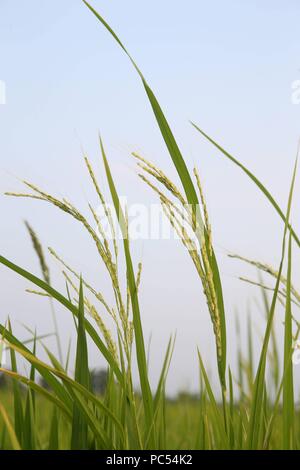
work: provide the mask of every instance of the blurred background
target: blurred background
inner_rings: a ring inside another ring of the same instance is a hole
[[[196,164],[202,178],[213,229],[213,237],[223,281],[227,314],[229,358],[235,357],[237,342],[234,319],[239,316],[243,339],[247,317],[250,312],[258,350],[265,325],[260,290],[237,279],[241,275],[257,280],[257,270],[227,257],[229,251],[279,267],[283,227],[281,220],[253,183],[191,127],[189,119],[196,123],[258,176],[285,210],[300,131],[300,105],[295,97],[295,88],[300,77],[299,2],[295,0],[237,1],[172,0],[144,2],[133,0],[94,0],[93,5],[116,31],[139,65],[163,108],[190,169]],[[106,185],[98,145],[98,130],[102,134],[119,193],[133,203],[152,204],[156,197],[138,178],[131,152],[136,151],[159,166],[178,183],[176,176],[142,86],[131,64],[110,36],[80,0],[11,2],[0,0],[0,79],[6,84],[6,104],[0,104],[0,178],[1,254],[22,266],[39,274],[39,266],[23,223],[26,218],[34,228],[45,247],[51,246],[73,267],[108,298],[112,299],[107,278],[92,244],[79,225],[53,208],[35,201],[10,199],[2,195],[6,191],[24,191],[20,179],[26,179],[60,197],[66,197],[86,212],[88,200],[97,206],[97,200],[89,182],[82,158],[84,150],[94,164],[101,183]],[[143,262],[141,289],[142,321],[150,346],[150,368],[153,385],[157,379],[170,333],[178,333],[168,384],[169,394],[182,390],[195,391],[198,383],[196,346],[200,348],[209,370],[215,370],[215,354],[212,330],[201,287],[190,259],[178,240],[140,240],[132,243],[135,262]],[[42,334],[54,331],[47,300],[24,293],[30,285],[0,266],[1,299],[0,304],[1,324],[10,315],[15,333],[21,338],[28,339],[24,324]],[[70,337],[74,339],[74,326],[68,312],[56,307],[65,352]],[[53,284],[64,291],[64,281],[58,265],[48,257]],[[294,197],[293,225],[299,229],[299,183]],[[91,347],[91,362],[94,367],[103,367],[104,363]],[[275,319],[278,334],[282,333],[282,312],[279,306]],[[299,284],[299,265],[295,249],[294,284]],[[54,339],[46,341],[55,349]]]

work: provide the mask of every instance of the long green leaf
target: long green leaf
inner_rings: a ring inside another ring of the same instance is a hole
[[[13,450],[21,450],[21,447],[17,437],[15,433],[14,428],[6,411],[2,404],[0,402],[0,415],[2,415],[3,420],[5,424],[11,443]]]
[[[23,430],[23,408],[21,392],[20,385],[17,380],[13,380],[13,384],[14,406],[14,426],[17,438],[19,442],[22,442]],[[10,349],[11,367],[13,372],[17,373],[17,364],[15,352],[13,349]],[[11,326],[10,321],[8,321],[8,328],[11,334],[12,330]]]
[[[297,166],[297,160],[296,160],[289,194],[282,245],[282,251],[280,265],[274,291],[269,315],[259,362],[255,380],[253,398],[251,406],[249,424],[247,444],[248,448],[253,449],[257,449],[259,442],[259,431],[262,418],[265,377],[265,373],[268,347],[271,334],[280,283],[282,273],[285,254],[286,242],[286,237],[289,225],[290,214],[295,181]]]
[[[291,357],[291,353],[293,345],[292,326],[291,290],[292,251],[292,244],[291,233],[289,238],[288,259],[287,281],[286,292],[286,301],[285,322],[285,326],[284,330],[285,334],[284,343],[284,370],[286,373],[283,383],[283,449],[290,450],[293,448],[294,438],[293,434],[294,430],[293,421],[294,423],[294,413],[295,409],[294,402],[293,379],[293,367]]]
[[[63,381],[64,385],[68,385],[68,391],[73,388],[76,393],[81,395],[86,401],[90,401],[104,413],[113,421],[121,436],[123,432],[122,426],[115,416],[110,410],[106,408],[100,399],[94,394],[74,380],[65,373],[63,369],[57,369],[50,366],[36,357],[29,351],[23,348],[11,343],[10,347],[23,356],[30,363],[34,364],[39,373],[45,377],[47,373],[53,374]],[[68,405],[71,410],[72,407],[69,403],[62,400],[64,404]],[[27,384],[30,386],[30,383]]]
[[[133,314],[133,318],[135,337],[136,351],[141,388],[146,421],[148,430],[151,428],[153,420],[153,415],[154,411],[153,406],[153,399],[148,378],[147,369],[147,364],[143,332],[140,313],[139,302],[137,292],[136,279],[130,252],[128,236],[126,226],[126,222],[109,166],[101,139],[100,140],[100,145],[107,179],[113,202],[123,237],[123,241],[126,263],[128,281]],[[151,435],[150,446],[154,444],[154,431]]]
[[[84,323],[84,303],[82,279],[80,281],[79,302],[78,317],[77,340],[75,375],[75,379],[77,382],[88,390],[90,390],[90,377],[88,363],[88,354],[86,337]],[[71,449],[76,450],[84,450],[88,448],[88,428],[86,420],[82,414],[76,403],[74,403],[71,445]]]
[[[222,445],[223,448],[227,449],[229,444],[227,434],[221,416],[220,410],[214,395],[204,364],[199,350],[198,351],[198,356],[200,367],[201,373],[204,380],[205,385],[209,400],[211,404],[214,417],[214,421],[218,429]]]
[[[266,197],[279,215],[285,223],[285,214],[269,191],[266,188],[258,179],[258,178],[234,157],[221,146],[210,137],[194,123],[191,122],[192,126],[199,132],[211,143],[224,155],[230,160],[238,166],[256,185]],[[291,232],[294,239],[298,246],[300,247],[300,240],[296,233],[289,223],[288,227]]]
[[[0,372],[6,375],[11,378],[16,382],[19,382],[27,386],[38,394],[39,394],[46,400],[53,404],[57,408],[61,410],[67,419],[71,421],[71,409],[63,402],[59,399],[52,393],[51,393],[44,388],[39,385],[35,382],[33,382],[28,378],[23,376],[18,373],[1,368],[0,367]]]
[[[28,280],[46,292],[57,301],[65,307],[77,318],[78,316],[78,311],[77,307],[70,302],[70,301],[44,281],[0,255],[0,264],[2,264],[11,270],[15,272],[24,278]],[[123,378],[122,374],[114,358],[101,339],[94,328],[89,321],[85,318],[85,328],[87,332],[112,369],[114,372],[120,384],[122,384]],[[1,326],[0,328],[0,334],[1,332]]]
[[[99,13],[85,0],[82,0],[85,4],[96,17],[113,37],[131,61],[141,80],[152,108],[154,114],[162,136],[164,140],[185,192],[188,204],[190,205],[194,216],[194,224],[197,220],[198,225],[202,227],[203,223],[201,219],[201,212],[196,209],[200,206],[196,190],[185,162],[180,150],[165,116],[152,90],[149,86],[145,78],[135,62],[121,41],[116,34]],[[226,382],[226,325],[222,289],[217,261],[214,252],[210,257],[210,261],[213,274],[213,279],[217,296],[218,305],[220,316],[221,338],[222,360],[218,362],[218,367],[221,385],[223,390],[223,397],[225,396]],[[205,230],[206,239],[207,234]]]
[[[59,448],[59,426],[58,413],[56,408],[53,409],[50,431],[48,449],[51,450],[58,450]]]
[[[71,406],[70,398],[68,394],[60,382],[46,369],[40,366],[39,362],[36,362],[35,366],[37,370],[56,394],[63,402],[70,406]],[[5,339],[5,340],[9,342],[9,347],[17,350],[20,354],[24,355],[26,354],[31,356],[29,357],[34,357],[30,351],[11,333],[2,325],[0,323],[0,333]]]
[[[198,204],[198,198],[188,170],[177,143],[173,135],[169,125],[159,104],[153,92],[147,83],[142,73],[129,53],[116,34],[103,18],[87,1],[83,0],[86,5],[103,25],[110,33],[128,57],[139,75],[141,79],[161,132],[171,157],[176,168],[186,194],[188,202],[193,205],[194,211]]]
[[[27,393],[25,409],[24,423],[23,444],[23,448],[26,450],[36,450],[37,446],[36,435],[36,427],[35,414],[33,398],[32,390],[30,388]]]

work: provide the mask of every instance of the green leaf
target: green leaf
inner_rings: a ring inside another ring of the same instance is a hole
[[[162,397],[162,393],[164,392],[164,386],[170,365],[174,349],[175,343],[175,337],[173,341],[172,342],[172,337],[171,337],[168,343],[167,349],[165,355],[164,361],[159,380],[155,396],[154,403],[154,413],[156,413],[156,410]]]
[[[0,404],[0,416],[1,414],[6,427],[11,443],[13,450],[21,450],[21,447],[17,437],[14,430],[13,426],[5,409],[1,403]]]
[[[83,0],[86,5],[97,18],[109,32],[129,58],[134,67],[141,79],[150,103],[162,135],[182,183],[184,189],[189,203],[193,205],[193,210],[196,210],[198,203],[198,198],[188,170],[177,143],[173,135],[169,125],[159,104],[153,92],[147,83],[142,73],[129,53],[116,34],[99,13],[87,2]]]
[[[17,438],[19,442],[22,442],[23,428],[24,424],[23,423],[23,408],[21,392],[20,386],[17,380],[13,380],[13,384],[14,406],[14,426]],[[15,352],[13,349],[10,349],[11,367],[12,371],[17,373],[17,364]],[[11,334],[12,332],[10,321],[8,321],[8,327]]]
[[[291,233],[289,238],[288,259],[287,281],[286,292],[285,326],[284,331],[284,367],[285,375],[283,383],[283,448],[286,450],[292,450],[294,443],[294,415],[295,411],[293,383],[293,366],[291,358],[291,352],[293,347],[292,324],[291,290],[292,251],[292,244]]]
[[[88,390],[90,390],[90,378],[88,362],[88,354],[87,345],[84,322],[84,303],[82,279],[80,281],[79,301],[78,318],[77,341],[76,361],[75,372],[75,379],[77,382]],[[82,414],[76,403],[74,403],[71,445],[71,450],[84,450],[88,448],[88,428],[86,420]]]
[[[4,257],[0,255],[0,264],[2,264],[45,291],[52,297],[65,307],[77,318],[78,316],[78,311],[77,307],[70,302],[70,301],[44,281],[40,279],[24,269],[13,263]],[[114,358],[101,339],[94,328],[89,321],[85,318],[85,328],[87,332],[114,372],[117,378],[122,386],[123,377],[121,372]],[[0,327],[0,334],[1,332],[1,325]]]
[[[276,305],[280,283],[283,268],[283,264],[285,255],[286,237],[289,226],[289,221],[296,174],[297,164],[297,160],[296,160],[289,194],[285,224],[282,245],[282,252],[280,264],[269,315],[259,362],[254,385],[253,398],[251,405],[247,444],[248,448],[253,449],[257,449],[259,444],[259,431],[262,419],[265,376],[266,365],[268,346],[271,334]]]
[[[35,413],[34,408],[32,391],[28,390],[25,407],[24,423],[23,442],[23,446],[25,450],[36,450],[36,430]]]
[[[36,368],[43,377],[46,377],[46,372],[51,375],[53,374],[62,380],[68,392],[67,395],[68,401],[63,400],[64,403],[69,406],[70,394],[73,401],[76,401],[80,409],[86,417],[91,428],[95,435],[106,449],[113,448],[109,444],[109,440],[99,426],[95,417],[87,404],[88,400],[104,413],[107,414],[114,423],[118,432],[123,440],[123,428],[113,412],[106,408],[99,398],[77,382],[69,377],[62,369],[56,369],[43,362],[31,353],[13,344],[9,344],[13,349],[24,357],[30,363],[34,364]]]
[[[37,360],[35,364],[36,369],[41,375],[61,400],[68,405],[71,406],[70,398],[68,394],[64,388],[54,376],[45,368],[40,366],[40,364]],[[0,333],[5,339],[9,343],[9,347],[10,347],[17,351],[24,356],[25,355],[35,358],[29,350],[11,333],[2,325],[0,323]]]
[[[58,450],[59,448],[59,432],[58,419],[58,415],[57,408],[54,408],[53,410],[51,422],[50,432],[48,449],[51,450]]]
[[[210,137],[195,124],[196,123],[191,122],[192,126],[199,132],[220,151],[224,155],[230,160],[238,166],[256,185],[266,197],[279,215],[285,223],[285,217],[284,213],[271,194],[261,182],[260,182],[256,176],[252,173],[243,165]],[[294,239],[298,246],[300,247],[300,240],[291,225],[289,223],[288,227],[291,232]]]
[[[128,281],[133,314],[133,320],[135,336],[136,352],[144,409],[147,428],[149,431],[152,427],[154,410],[153,407],[153,400],[147,373],[147,364],[143,332],[140,313],[139,303],[134,271],[130,251],[125,217],[122,210],[119,199],[111,173],[102,142],[100,137],[100,144],[106,175],[112,198],[114,206],[122,233],[126,263]],[[149,443],[150,447],[154,445],[154,429],[151,433],[151,439]]]
[[[211,387],[210,382],[205,369],[199,350],[198,351],[198,356],[202,377],[203,377],[207,393],[212,407],[212,411],[214,416],[214,421],[217,427],[220,437],[221,442],[224,449],[228,448],[228,439],[225,427],[221,415],[220,410],[218,405]]]
[[[233,449],[234,447],[235,436],[234,435],[235,430],[234,425],[234,404],[233,385],[232,376],[230,368],[229,369],[229,391],[230,395],[229,410],[229,430],[230,448]]]
[[[96,17],[113,37],[128,57],[140,77],[150,103],[162,136],[168,149],[171,158],[175,166],[185,192],[188,204],[190,205],[194,216],[194,220],[198,221],[198,225],[202,227],[203,223],[199,209],[199,202],[196,191],[189,172],[181,152],[163,112],[152,90],[135,62],[121,41],[116,34],[99,13],[85,0],[82,0],[85,4]],[[218,368],[224,399],[226,386],[226,325],[223,298],[222,289],[217,261],[214,252],[210,257],[210,262],[213,274],[213,280],[214,282],[220,316],[221,338],[222,360],[218,362]],[[205,236],[207,240],[207,234],[205,230]],[[201,245],[203,240],[199,240]],[[149,409],[147,413],[151,414]]]
[[[51,393],[36,383],[31,381],[27,378],[15,372],[0,368],[0,372],[12,378],[16,382],[22,383],[40,395],[62,411],[67,419],[71,421],[71,409],[63,402],[59,399],[52,393]]]

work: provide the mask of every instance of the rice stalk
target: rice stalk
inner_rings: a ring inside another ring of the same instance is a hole
[[[201,203],[201,208],[204,214],[203,221],[204,225],[197,223],[195,226],[192,212],[188,206],[184,198],[176,187],[164,172],[151,163],[134,153],[133,156],[139,160],[138,166],[144,170],[148,175],[154,177],[156,181],[162,185],[177,202],[177,205],[169,198],[154,184],[143,174],[139,174],[140,177],[159,197],[162,208],[170,223],[180,238],[183,244],[187,249],[200,278],[207,303],[212,323],[216,343],[217,359],[220,365],[223,361],[223,357],[221,331],[221,321],[214,278],[210,259],[213,253],[211,227],[209,221],[208,212],[198,171],[194,168],[194,173]],[[194,234],[194,241],[191,238],[184,224],[188,224],[189,231]],[[198,247],[195,240],[201,240]]]

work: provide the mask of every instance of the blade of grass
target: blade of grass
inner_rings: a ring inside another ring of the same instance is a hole
[[[292,251],[292,241],[291,234],[289,238],[288,259],[287,281],[286,296],[285,326],[284,331],[284,371],[286,371],[285,377],[283,383],[283,448],[290,451],[293,447],[294,439],[294,416],[295,408],[294,401],[293,378],[293,370],[291,358],[291,352],[293,347],[292,324],[291,290]]]
[[[32,353],[35,357],[36,354],[36,350],[37,338],[36,332],[35,330],[33,341],[33,349]],[[33,383],[35,380],[35,367],[32,363],[30,373],[30,379]],[[35,414],[35,392],[32,390],[31,392],[33,408]]]
[[[89,400],[94,403],[103,411],[109,415],[119,427],[120,425],[114,416],[113,413],[106,409],[100,400],[92,393],[77,382],[66,375],[63,370],[57,370],[48,365],[40,360],[30,352],[25,351],[14,344],[9,344],[13,349],[20,354],[32,364],[34,364],[37,370],[45,377],[45,372],[53,374],[60,378],[65,385],[68,392],[72,399],[77,405],[82,413],[83,413],[88,424],[94,434],[95,438],[98,439],[104,449],[114,449],[113,443],[109,443],[108,437],[103,432],[95,416],[92,412],[90,407],[86,404]]]
[[[180,179],[186,195],[187,200],[192,209],[195,221],[198,221],[199,226],[203,228],[203,223],[200,211],[196,209],[200,206],[196,191],[186,164],[176,141],[162,110],[153,92],[146,81],[142,73],[129,53],[116,34],[99,13],[85,0],[82,0],[85,4],[109,32],[117,42],[128,57],[139,75],[141,79],[153,111],[162,136],[165,142]],[[222,391],[223,402],[225,407],[226,373],[226,327],[224,307],[222,289],[217,261],[213,250],[210,258],[210,262],[213,274],[213,279],[215,287],[220,315],[221,340],[222,356],[222,361],[218,361],[218,367]],[[207,234],[205,230],[205,236],[207,240]],[[203,240],[199,240],[201,244]]]
[[[288,200],[284,231],[282,245],[282,252],[279,270],[270,310],[262,348],[254,385],[253,398],[251,406],[248,433],[247,446],[251,449],[257,449],[259,442],[259,430],[262,417],[264,388],[265,380],[265,374],[268,346],[271,334],[277,299],[285,254],[286,244],[286,237],[289,225],[290,214],[295,181],[296,176],[297,164],[298,159],[296,159]]]
[[[165,355],[164,361],[159,380],[155,396],[154,403],[154,410],[156,410],[157,406],[158,406],[163,388],[170,365],[174,349],[175,343],[175,337],[173,341],[171,337],[168,343],[167,349]]]
[[[196,190],[185,162],[177,143],[161,108],[153,92],[146,81],[142,73],[129,53],[116,34],[99,13],[85,0],[82,0],[85,4],[117,42],[130,60],[141,79],[162,135],[178,174],[185,192],[187,200],[192,209],[194,222],[198,221],[199,226],[203,228],[203,222],[201,218],[201,213],[198,209],[199,203]],[[225,410],[226,402],[226,326],[222,288],[216,257],[213,251],[210,257],[210,262],[213,274],[213,280],[215,287],[220,317],[222,360],[217,362],[222,390],[223,406]],[[206,243],[208,243],[208,237],[205,230]],[[199,240],[201,245],[203,240]]]
[[[158,384],[154,400],[154,412],[153,416],[152,425],[149,431],[146,440],[148,444],[151,434],[151,432],[154,428],[159,417],[160,411],[163,419],[162,422],[163,428],[156,425],[156,431],[159,435],[158,448],[162,448],[159,443],[162,436],[165,440],[165,414],[164,416],[165,408],[165,403],[166,399],[165,394],[165,386],[166,378],[169,368],[174,348],[175,340],[173,342],[171,337],[168,344],[166,353]]]
[[[274,382],[274,383],[276,390],[279,384],[279,353],[277,345],[276,334],[276,333],[275,329],[273,324],[271,333],[272,353],[272,374]],[[261,292],[267,320],[268,316],[270,310],[269,303],[266,291],[263,287],[260,288]],[[259,273],[259,283],[262,284],[263,282],[262,277],[260,271]]]
[[[59,434],[58,415],[56,407],[55,409],[54,407],[52,415],[50,431],[49,440],[48,450],[58,450],[59,448]]]
[[[230,449],[234,449],[235,438],[234,429],[235,431],[234,424],[234,400],[233,387],[232,374],[230,368],[229,369],[229,392],[230,396],[229,407],[229,433]]]
[[[90,391],[90,377],[88,363],[88,354],[86,337],[84,325],[84,303],[82,279],[80,281],[79,301],[78,318],[77,341],[76,361],[75,372],[75,380],[81,385]],[[74,402],[73,415],[71,446],[71,450],[83,450],[88,448],[88,428],[86,420],[82,415],[80,410]]]
[[[145,415],[147,429],[150,430],[152,423],[154,411],[153,406],[153,399],[148,378],[147,369],[147,364],[144,339],[140,313],[139,302],[137,293],[136,280],[131,257],[127,233],[125,217],[122,210],[119,199],[110,169],[101,138],[100,139],[100,146],[106,174],[107,179],[113,202],[123,237],[123,241],[127,272],[127,277],[128,281],[133,314],[133,320],[135,337],[136,351],[141,388]],[[150,446],[155,445],[154,438],[154,430],[151,434]]]
[[[285,223],[285,214],[269,191],[266,188],[258,179],[258,178],[236,159],[210,137],[195,124],[196,123],[191,122],[192,126],[199,132],[211,143],[224,155],[230,160],[234,163],[250,178],[266,197],[279,215]],[[300,240],[296,233],[289,223],[288,227],[291,232],[294,239],[298,246],[300,247]],[[299,148],[298,151],[299,154]]]
[[[264,449],[268,449],[270,440],[272,433],[276,417],[277,416],[280,403],[280,400],[283,388],[283,384],[288,372],[288,368],[285,368],[283,372],[282,378],[280,384],[274,403],[272,413],[267,426],[267,429],[264,441]],[[298,326],[295,337],[295,341],[297,341],[299,337],[300,331],[300,326]],[[288,361],[292,361],[293,353],[294,351],[293,348],[290,352],[289,356]]]
[[[48,294],[65,307],[77,318],[78,316],[78,311],[77,307],[70,302],[70,301],[44,281],[40,279],[24,269],[13,263],[4,257],[0,255],[0,264],[2,264],[8,268],[47,292]],[[95,344],[110,366],[113,370],[120,384],[122,384],[123,378],[122,374],[115,360],[112,355],[103,342],[90,322],[85,318],[85,328],[87,332]],[[1,324],[0,326],[0,334],[1,332]]]
[[[34,407],[33,396],[32,391],[33,390],[29,389],[27,394],[25,408],[24,422],[23,443],[23,448],[26,450],[37,450],[36,431],[35,412]]]
[[[17,380],[13,380],[13,384],[14,406],[14,428],[19,442],[22,442],[23,437],[23,418],[24,420],[23,412],[23,408],[21,392],[20,386]],[[11,367],[12,371],[17,373],[17,364],[15,352],[13,349],[10,349]],[[8,320],[8,328],[11,334],[12,333],[11,322]]]
[[[71,420],[71,407],[70,407],[59,399],[52,393],[47,390],[36,383],[31,381],[28,378],[21,375],[19,373],[0,368],[0,372],[14,379],[14,381],[22,383],[39,394],[44,398],[55,406],[55,407],[60,409],[68,420]]]
[[[153,92],[147,83],[142,73],[129,53],[116,34],[103,18],[87,1],[83,0],[85,4],[109,32],[117,42],[130,60],[141,79],[159,127],[162,135],[181,181],[189,203],[193,205],[194,211],[198,203],[198,198],[188,170],[177,143],[173,135],[169,125],[159,104]]]
[[[42,367],[40,365],[37,361],[35,364],[36,369],[45,380],[52,389],[63,402],[71,406],[70,398],[66,391],[62,385],[49,371]],[[14,349],[18,351],[19,353],[23,355],[27,354],[31,357],[35,358],[29,350],[11,333],[2,325],[0,323],[0,333],[5,339],[9,343],[9,347]]]
[[[10,347],[20,354],[30,363],[34,364],[36,369],[39,373],[45,377],[47,373],[53,374],[63,381],[64,384],[68,386],[68,392],[72,389],[82,396],[86,401],[90,401],[96,406],[104,413],[108,415],[110,419],[114,422],[118,431],[122,436],[123,430],[121,424],[112,412],[104,406],[101,400],[87,389],[74,380],[65,373],[62,367],[59,369],[50,366],[36,357],[29,351],[14,344],[10,343]],[[72,409],[72,402],[62,399],[63,403],[67,405],[69,409]],[[60,365],[59,363],[56,359],[56,364]],[[70,399],[69,394],[65,395]],[[82,409],[81,401],[80,405]]]
[[[248,385],[251,396],[253,391],[254,375],[254,365],[253,344],[253,340],[252,327],[251,318],[250,314],[248,314],[247,323],[247,335],[248,355],[248,359],[249,361],[247,371],[248,381]]]
[[[0,404],[0,414],[1,414],[7,430],[11,443],[13,450],[21,450],[21,447],[17,437],[15,433],[14,428],[5,409],[1,403]]]
[[[198,351],[198,356],[202,377],[203,377],[207,393],[209,399],[211,404],[214,417],[214,421],[218,429],[223,448],[228,448],[228,438],[222,417],[218,405],[211,387],[210,382],[205,369],[199,350]]]

